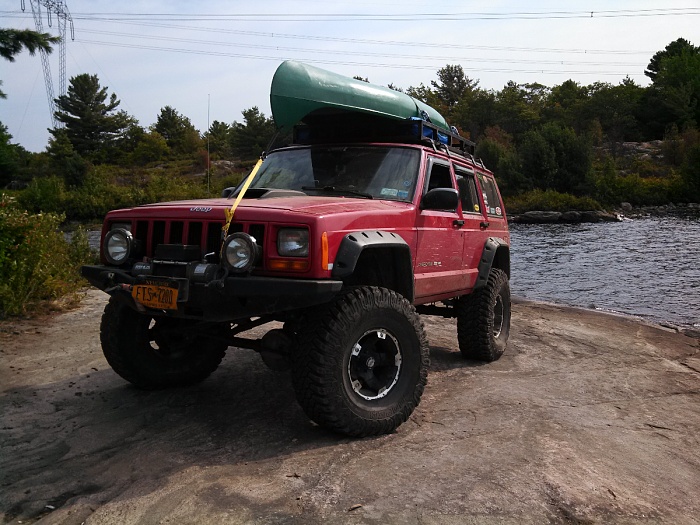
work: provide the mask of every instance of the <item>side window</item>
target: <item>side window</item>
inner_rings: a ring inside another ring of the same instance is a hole
[[[463,213],[481,213],[474,173],[470,170],[461,167],[455,166],[455,172],[461,200]]]
[[[503,209],[499,197],[495,182],[492,178],[483,174],[479,173],[478,176],[482,191],[487,214],[494,216],[503,216]]]
[[[454,188],[450,172],[450,169],[448,165],[435,162],[432,162],[428,182],[426,186],[425,192],[429,191],[436,188]]]

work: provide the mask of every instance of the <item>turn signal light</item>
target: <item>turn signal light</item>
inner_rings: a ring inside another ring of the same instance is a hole
[[[321,240],[322,256],[322,269],[327,271],[329,268],[328,242],[327,232],[323,232]]]
[[[309,267],[309,260],[298,260],[276,259],[269,259],[268,262],[268,267],[270,270],[283,271],[307,271]]]

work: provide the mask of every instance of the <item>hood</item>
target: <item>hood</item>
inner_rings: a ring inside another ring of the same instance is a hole
[[[301,195],[270,198],[243,198],[236,211],[236,217],[241,220],[267,220],[269,215],[274,216],[295,213],[318,217],[336,214],[353,213],[371,214],[378,213],[396,213],[397,209],[408,209],[413,207],[411,203],[345,197],[325,196],[313,197]],[[156,203],[110,212],[110,216],[118,216],[171,217],[175,216],[183,218],[187,216],[215,220],[225,217],[225,210],[230,209],[234,202],[233,198],[213,198]]]

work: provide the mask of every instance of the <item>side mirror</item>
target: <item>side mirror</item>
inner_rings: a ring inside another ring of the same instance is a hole
[[[454,211],[457,209],[459,202],[459,194],[457,190],[453,188],[434,188],[426,193],[423,198],[421,204],[421,209],[438,210],[445,210]]]
[[[222,198],[227,198],[235,191],[236,187],[228,187],[224,189],[223,188],[221,195]]]

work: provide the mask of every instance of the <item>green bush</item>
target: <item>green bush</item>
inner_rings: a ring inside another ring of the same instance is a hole
[[[688,202],[688,195],[683,186],[683,179],[672,168],[663,177],[655,176],[649,176],[645,177],[636,172],[624,174],[620,174],[617,170],[612,159],[606,159],[602,166],[596,169],[592,177],[594,192],[597,199],[603,203],[615,206],[622,202],[628,202],[636,206],[668,204],[670,202]]]
[[[90,250],[85,232],[78,231],[74,234],[70,243],[66,242],[63,233],[58,229],[64,218],[61,214],[47,213],[32,214],[19,208],[12,199],[3,194],[0,200],[0,317],[25,314],[35,310],[47,301],[74,296],[84,284],[79,274],[79,265],[94,261],[94,254]]]
[[[523,213],[527,211],[557,211],[561,212],[574,210],[579,211],[598,210],[602,209],[601,205],[595,200],[589,197],[577,197],[573,195],[564,193],[560,193],[553,190],[541,190],[537,189],[515,196],[510,197],[505,199],[506,208],[509,213],[514,214]]]
[[[678,202],[682,198],[680,189],[681,183],[681,178],[677,175],[662,178],[658,177],[642,177],[635,173],[619,177],[618,186],[620,193],[620,197],[625,196],[617,201],[624,200],[636,206],[651,205],[663,205],[674,201]]]
[[[100,220],[111,210],[136,206],[149,203],[202,198],[207,197],[206,182],[201,180],[194,180],[176,176],[161,174],[138,177],[134,176],[129,180],[124,173],[109,171],[101,167],[87,175],[82,186],[67,188],[62,179],[56,176],[34,179],[18,198],[19,204],[29,211],[35,213],[59,213],[64,215],[66,220],[85,222]],[[218,196],[221,190],[212,185],[212,196]]]
[[[230,187],[234,187],[238,185],[241,181],[247,174],[239,173],[235,174],[228,175],[222,178],[218,178],[212,181],[211,188],[211,192],[213,197],[218,197],[221,193],[223,189]]]
[[[635,206],[656,206],[673,202],[690,202],[692,192],[688,191],[688,185],[684,178],[673,168],[665,167],[662,171],[648,160],[634,160],[624,163],[631,170],[627,171],[620,170],[620,164],[611,157],[607,157],[596,165],[590,178],[594,195],[599,201],[609,205],[617,206],[622,202],[628,202]]]
[[[175,177],[164,175],[156,175],[151,178],[144,189],[147,202],[159,202],[202,198],[206,197],[206,187],[197,182],[188,181],[179,177]]]
[[[66,190],[63,179],[55,176],[33,179],[28,186],[20,195],[18,199],[19,204],[28,210],[38,213],[55,213],[63,210]]]

